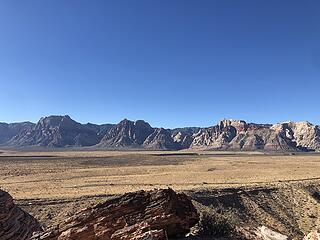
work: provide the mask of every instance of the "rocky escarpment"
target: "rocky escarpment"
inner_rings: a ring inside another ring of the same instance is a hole
[[[93,207],[82,210],[70,218],[60,223],[57,227],[38,234],[32,239],[53,240],[63,240],[112,239],[122,240],[137,239],[155,239],[164,240],[173,237],[182,237],[189,232],[191,227],[199,221],[199,216],[189,197],[182,193],[178,194],[171,189],[161,189],[163,190],[141,191],[125,194],[106,201]]]
[[[37,220],[14,204],[12,197],[6,192],[0,189],[0,240],[28,240],[32,236],[33,232],[41,231],[40,225]]]
[[[100,147],[126,147],[130,146],[133,147],[137,147],[141,146],[147,137],[154,131],[152,127],[147,123],[141,120],[135,121],[135,122],[125,119],[119,123],[120,124],[115,125],[108,131],[99,144]]]
[[[68,116],[52,116],[43,118],[36,124],[34,128],[25,131],[12,138],[9,142],[10,145],[23,146],[39,146],[54,147],[77,146],[91,146],[97,144],[99,140],[99,138],[96,131],[86,127],[79,123],[73,120]]]
[[[131,147],[151,149],[158,150],[175,150],[182,149],[182,143],[175,141],[174,140],[171,134],[171,131],[163,128],[152,128],[147,122],[140,120],[134,122],[129,120],[125,119],[118,124],[113,126],[106,134],[98,145],[99,147],[114,148],[119,148]]]
[[[300,147],[308,149],[320,149],[320,127],[312,124],[306,121],[307,122],[290,122],[281,124],[283,128],[285,128],[291,139],[293,139],[296,143],[298,147]],[[279,124],[274,126],[274,128],[275,128],[280,125]]]
[[[132,148],[162,150],[200,149],[213,150],[244,150],[253,151],[257,150],[274,151],[320,151],[320,127],[307,122],[288,122],[271,125],[272,124],[263,124],[247,123],[241,120],[232,120],[224,119],[214,126],[203,128],[190,127],[173,129],[155,128],[151,127],[150,124],[142,120],[132,121],[125,119],[117,124],[108,124],[98,125],[90,123],[86,124],[81,124],[73,120],[68,116],[49,116],[41,119],[36,125],[31,123],[9,124],[0,124],[0,144],[13,147],[18,146],[34,146],[55,147],[78,146],[91,146],[99,148],[116,149]]]
[[[272,125],[264,124],[257,124],[247,123],[243,121],[231,120],[222,120],[218,125],[211,127],[202,129],[197,133],[193,135],[193,140],[191,144],[191,148],[204,148],[211,149],[234,150],[257,150],[280,151],[297,151],[320,150],[319,146],[320,140],[319,127],[308,123],[298,122],[297,123],[291,122]]]

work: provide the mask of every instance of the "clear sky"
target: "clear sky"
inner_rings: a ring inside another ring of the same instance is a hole
[[[320,0],[314,0],[133,0],[27,0],[1,0],[0,8],[0,121],[12,122],[25,120],[36,121],[42,116],[56,114],[68,114],[79,122],[114,123],[124,118],[146,120],[154,126],[174,127],[185,126],[206,126],[214,124],[221,118],[242,119],[253,122],[279,122],[289,120],[307,120],[320,125]]]

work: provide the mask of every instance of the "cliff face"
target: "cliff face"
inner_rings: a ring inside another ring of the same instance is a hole
[[[297,146],[300,146],[305,148],[310,149],[320,150],[320,127],[312,124],[308,122],[288,122],[288,127],[292,130],[293,134],[293,138],[294,138],[297,144]]]
[[[297,123],[291,122],[272,125],[247,123],[243,121],[223,120],[218,125],[208,128],[201,129],[199,132],[193,135],[193,141],[191,145],[192,148],[203,148],[228,150],[258,150],[281,151],[295,151],[320,150],[319,143],[320,145],[319,130],[318,126],[307,123]]]

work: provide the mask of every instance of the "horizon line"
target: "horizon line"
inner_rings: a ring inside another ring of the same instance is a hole
[[[115,125],[121,122],[122,121],[127,120],[135,122],[141,120],[146,122],[152,126],[152,127],[159,128],[169,129],[186,128],[193,128],[191,127],[200,128],[205,128],[217,125],[221,121],[225,120],[238,121],[243,121],[248,124],[257,124],[261,125],[266,124],[273,125],[287,123],[292,122],[299,123],[306,122],[311,124],[315,126],[320,126],[320,124],[314,123],[307,120],[302,120],[298,121],[290,120],[274,122],[269,122],[271,123],[265,122],[249,122],[243,119],[239,118],[220,118],[220,120],[216,121],[216,123],[213,122],[212,125],[193,126],[191,125],[187,126],[169,127],[157,126],[144,119],[130,119],[126,117],[125,117],[118,121],[113,123],[113,122],[96,123],[89,121],[90,122],[85,122],[79,121],[72,117],[68,114],[60,114],[62,115],[56,114],[51,114],[39,118],[37,121],[28,120],[22,121],[11,121],[13,122],[0,121],[0,123],[8,124],[25,123],[30,123],[37,124],[41,119],[51,117],[67,117],[67,116],[74,121],[81,124],[93,124],[98,125],[111,124]]]

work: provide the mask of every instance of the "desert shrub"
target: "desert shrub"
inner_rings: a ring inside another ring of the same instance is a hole
[[[201,217],[199,224],[199,233],[204,236],[224,237],[229,236],[232,234],[233,230],[232,224],[229,222],[227,218],[219,214],[215,214],[203,213]]]

